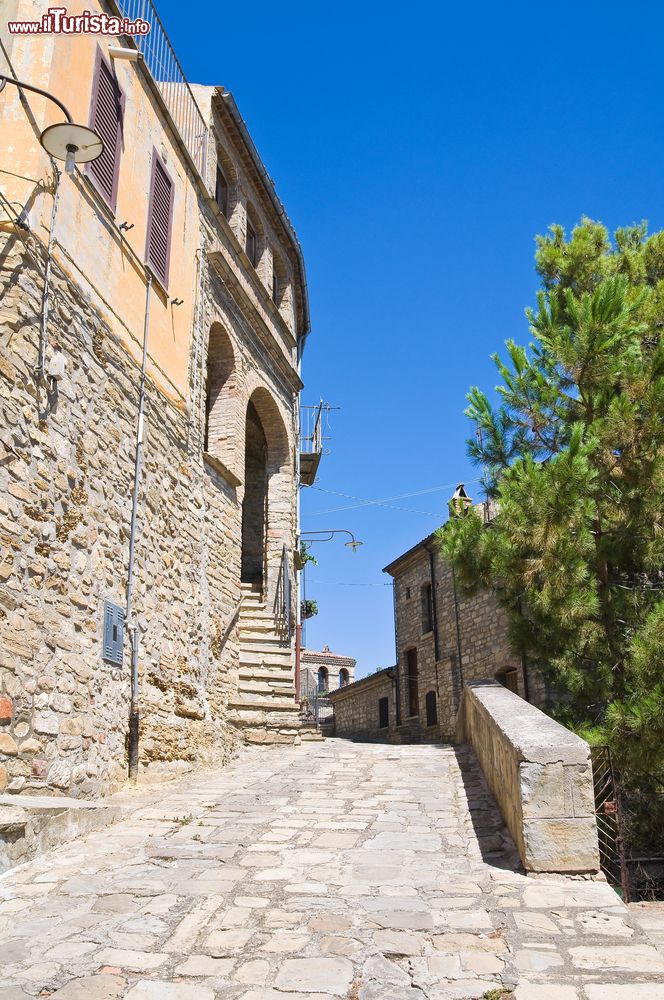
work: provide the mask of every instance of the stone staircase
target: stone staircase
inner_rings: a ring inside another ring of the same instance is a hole
[[[239,625],[240,656],[238,694],[229,704],[230,719],[241,731],[246,743],[300,743],[299,711],[295,701],[294,674],[294,652],[291,642],[280,632],[273,616],[265,604],[260,586],[243,583]]]

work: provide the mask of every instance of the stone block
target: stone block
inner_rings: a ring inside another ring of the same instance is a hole
[[[552,872],[576,872],[595,871],[599,869],[598,847],[596,822],[594,818],[563,818],[556,819],[525,820],[523,824],[523,839],[525,855],[523,859],[524,867],[529,871]]]
[[[3,754],[7,756],[16,756],[18,753],[18,748],[16,742],[8,733],[0,733],[0,754]]]
[[[11,722],[13,715],[13,704],[11,699],[7,697],[0,697],[0,725],[7,725]]]

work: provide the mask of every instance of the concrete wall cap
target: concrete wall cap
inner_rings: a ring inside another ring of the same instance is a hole
[[[467,682],[468,693],[491,717],[495,724],[514,748],[520,760],[540,764],[547,764],[559,761],[564,764],[586,764],[589,759],[589,747],[585,741],[506,688],[496,681]]]

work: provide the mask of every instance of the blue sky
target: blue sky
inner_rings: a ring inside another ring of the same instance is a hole
[[[313,330],[305,353],[303,403],[324,399],[342,409],[331,414],[329,455],[322,461],[317,488],[302,491],[303,529],[348,527],[366,544],[353,556],[341,540],[315,546],[319,564],[307,573],[307,596],[317,599],[321,613],[307,625],[307,646],[329,646],[357,658],[359,675],[394,662],[392,594],[381,568],[441,523],[454,483],[464,480],[472,497],[479,494],[463,443],[470,429],[463,415],[465,391],[474,382],[490,390],[496,381],[489,355],[509,337],[527,342],[524,308],[533,302],[537,281],[533,266],[534,236],[556,221],[570,228],[584,213],[612,227],[646,218],[652,230],[664,226],[664,153],[661,48],[664,14],[653,4],[582,3],[530,4],[265,3],[228,7],[210,3],[183,4],[162,0],[157,5],[189,80],[231,89],[298,232],[307,262]],[[441,486],[445,489],[393,501],[393,506],[363,506],[336,493],[362,498],[391,497]]]

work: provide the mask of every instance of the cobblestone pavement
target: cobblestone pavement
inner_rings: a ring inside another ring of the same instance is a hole
[[[636,926],[612,890],[602,883],[559,877],[525,877],[514,871],[515,853],[469,751],[431,745],[392,747],[330,741],[295,748],[246,750],[227,767],[157,789],[150,805],[140,806],[127,820],[61,848],[0,878],[0,1000],[50,995],[59,1000],[216,1000],[454,1000],[503,997],[501,985],[514,1000],[663,1000],[664,958]]]

